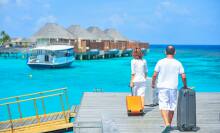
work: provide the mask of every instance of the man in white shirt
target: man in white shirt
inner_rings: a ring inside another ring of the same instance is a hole
[[[178,60],[174,59],[174,55],[176,54],[174,46],[170,45],[166,47],[166,58],[159,60],[156,65],[155,68],[152,80],[152,88],[153,88],[157,87],[159,91],[158,93],[160,94],[158,95],[159,101],[159,108],[161,112],[162,117],[166,126],[162,133],[168,133],[170,130],[173,117],[175,108],[176,108],[177,102],[177,96],[178,78],[179,74],[181,75],[183,83],[185,88],[187,88],[186,80],[186,76],[184,72],[184,69],[182,65]],[[157,83],[156,85],[155,83],[156,79],[158,76]]]

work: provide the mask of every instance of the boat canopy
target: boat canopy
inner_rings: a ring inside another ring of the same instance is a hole
[[[51,45],[47,46],[42,46],[32,49],[33,50],[41,50],[54,51],[64,50],[73,49],[73,46],[63,45]]]

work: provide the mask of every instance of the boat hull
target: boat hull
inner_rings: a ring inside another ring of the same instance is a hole
[[[69,62],[60,64],[45,64],[47,63],[43,64],[32,63],[28,63],[28,66],[33,69],[47,69],[56,68],[54,69],[59,68],[65,68],[70,67],[73,61]]]

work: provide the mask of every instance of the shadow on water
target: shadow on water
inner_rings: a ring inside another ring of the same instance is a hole
[[[41,67],[37,68],[29,68],[32,70],[62,70],[75,69],[82,66],[77,65],[79,66],[74,65],[76,66],[63,67],[57,68],[39,68]]]

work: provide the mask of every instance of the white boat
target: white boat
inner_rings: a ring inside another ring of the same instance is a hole
[[[72,66],[71,65],[74,59],[74,51],[73,46],[65,45],[49,45],[47,46],[42,46],[34,48],[31,50],[30,55],[27,62],[28,66],[32,68],[60,68]]]

